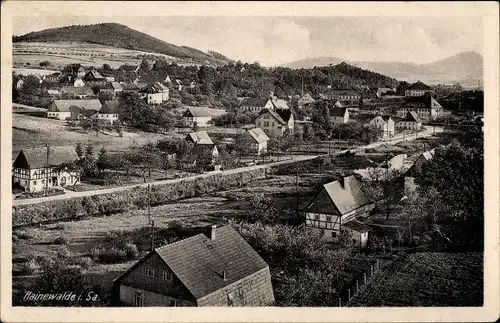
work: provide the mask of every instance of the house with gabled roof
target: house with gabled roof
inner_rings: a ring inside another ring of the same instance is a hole
[[[47,117],[61,120],[74,119],[74,118],[78,119],[80,114],[86,117],[90,117],[98,112],[101,108],[101,104],[99,100],[96,99],[92,100],[54,100],[49,107],[47,111]]]
[[[115,100],[110,100],[112,101],[104,101],[101,108],[96,115],[95,118],[99,120],[102,120],[111,124],[114,124],[119,118],[119,101]]]
[[[369,212],[374,209],[375,204],[371,197],[362,189],[361,185],[355,177],[352,175],[330,183],[324,184],[320,191],[310,201],[304,209],[305,221],[305,226],[318,233],[324,238],[330,240],[336,240],[340,235],[342,229],[346,228],[346,224],[362,216],[368,215]],[[367,231],[361,235],[357,241],[362,247],[366,244],[368,237]]]
[[[94,70],[90,70],[84,75],[83,80],[86,84],[86,85],[91,87],[98,86],[103,86],[106,84],[106,80],[98,71]]]
[[[432,93],[432,88],[420,81],[417,81],[406,89],[405,92],[405,96],[410,97],[416,97],[421,96],[427,93]]]
[[[406,116],[407,112],[412,111],[416,112],[420,119],[427,121],[434,120],[439,117],[443,115],[443,108],[439,102],[429,93],[425,93],[424,95],[418,97],[414,96],[407,97],[404,101],[401,107],[399,107],[397,112],[398,116],[402,117]]]
[[[134,84],[135,84],[140,88],[142,88],[148,86],[148,85],[158,83],[156,82],[163,83],[167,83],[171,82],[170,78],[169,76],[153,74],[148,74],[146,75],[140,75],[134,80]]]
[[[75,162],[78,158],[74,147],[68,146],[48,146],[46,147],[41,147],[22,149],[17,155],[13,164],[13,186],[18,187],[29,193],[39,192],[45,189],[50,189],[56,187],[64,187],[70,185],[77,185],[80,181],[80,174],[76,171],[63,165]]]
[[[396,122],[396,129],[403,130],[408,130],[419,131],[422,126],[422,122],[415,111],[411,111],[407,112],[406,117]]]
[[[266,153],[267,152],[268,142],[270,139],[261,128],[254,128],[253,129],[249,129],[247,132],[251,137],[254,142],[254,149],[257,153],[257,156],[259,156]]]
[[[384,138],[391,137],[389,136],[394,136],[395,132],[395,123],[393,119],[392,119],[390,115],[378,115],[380,116],[376,116],[369,121],[368,124],[380,130]]]
[[[210,149],[213,159],[217,158],[219,153],[217,147],[210,137],[206,131],[197,131],[199,132],[194,132],[190,133],[186,136],[186,140],[189,142],[193,143],[195,145],[195,149]]]
[[[349,122],[349,112],[347,108],[345,107],[339,107],[335,105],[328,105],[330,121],[333,124],[344,124]]]
[[[432,150],[426,151],[420,154],[415,160],[412,166],[405,172],[404,176],[404,195],[408,195],[416,190],[417,186],[415,182],[415,178],[417,175],[426,165],[429,162],[433,159],[435,154],[435,150],[433,148]]]
[[[63,86],[61,89],[61,95],[68,94],[76,98],[82,99],[85,98],[94,98],[96,97],[94,93],[90,87],[83,86],[81,87]]]
[[[322,93],[322,97],[327,100],[340,100],[350,102],[356,102],[360,100],[361,98],[361,94],[359,91],[351,89],[333,89],[329,88],[331,89],[324,89],[326,90]]]
[[[169,99],[169,90],[166,86],[159,82],[154,82],[156,83],[151,83],[142,88],[139,92],[144,100],[145,99],[148,104],[161,104]]]
[[[269,98],[245,98],[243,99],[242,99],[239,105],[239,110],[242,112],[247,112],[260,113],[262,110],[267,109],[273,109],[274,107],[271,99]]]
[[[199,127],[208,127],[212,126],[212,120],[223,115],[227,113],[224,109],[217,109],[206,107],[198,107],[188,106],[182,116],[182,120],[184,125],[188,127],[193,127],[195,123]]]
[[[294,129],[294,117],[293,112],[289,109],[279,109],[275,110],[271,109],[263,109],[259,114],[255,120],[255,126],[262,129],[268,136],[273,137],[281,137],[287,133],[293,133]]]
[[[308,106],[311,104],[313,104],[315,101],[309,93],[307,93],[301,97],[297,102],[298,107],[300,108]]]
[[[113,300],[120,305],[142,307],[158,306],[163,307],[194,307],[269,306],[274,304],[274,297],[269,267],[266,263],[248,243],[229,225],[219,227],[211,226],[207,233],[201,233],[185,239],[154,249],[113,281]]]

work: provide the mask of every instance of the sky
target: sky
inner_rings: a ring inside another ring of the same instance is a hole
[[[75,24],[89,24],[105,22],[117,22],[175,45],[185,45],[205,51],[214,50],[232,59],[250,63],[257,61],[264,66],[275,66],[307,58],[332,56],[352,61],[371,61],[429,63],[466,51],[474,51],[483,54],[483,20],[479,17],[359,17],[341,16],[337,17],[263,16],[169,16],[126,17],[77,16],[14,17],[13,22],[13,35],[19,35],[48,28],[67,26]]]

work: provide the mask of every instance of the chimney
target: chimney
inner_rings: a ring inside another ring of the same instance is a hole
[[[216,236],[216,230],[217,226],[216,225],[212,225],[210,228],[210,238],[211,240],[215,240]]]
[[[222,270],[222,277],[225,282],[227,280],[226,275],[226,271],[224,270]]]
[[[343,177],[340,182],[345,191],[350,191],[349,178],[350,177]]]

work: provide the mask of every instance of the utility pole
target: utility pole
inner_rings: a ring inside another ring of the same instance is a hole
[[[389,200],[388,196],[389,194],[388,190],[389,180],[389,163],[388,156],[386,153],[385,157],[386,165],[386,176],[385,180],[384,191],[386,207],[386,220],[390,219],[389,218],[390,213],[389,210]]]
[[[151,196],[150,189],[150,185],[149,183],[147,187],[148,203],[148,223],[153,223],[151,215]]]
[[[303,79],[303,75],[301,75],[301,82],[302,80],[301,87],[301,98],[304,94],[304,86]]]
[[[49,170],[49,161],[50,149],[50,145],[48,144],[46,144],[46,156],[45,179],[45,186],[44,184],[45,193],[47,193],[48,189]]]
[[[153,220],[151,222],[151,251],[155,250],[154,249],[154,226],[155,224]]]
[[[296,169],[296,181],[295,185],[296,189],[296,213],[294,218],[293,225],[297,224],[296,223],[296,220],[299,216],[299,201],[298,184],[299,179],[298,172],[298,164],[297,162],[295,167]]]

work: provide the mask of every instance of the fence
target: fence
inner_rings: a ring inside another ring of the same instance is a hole
[[[380,262],[378,258],[373,264],[371,264],[369,268],[361,274],[354,277],[354,279],[343,289],[339,295],[338,302],[338,307],[346,306],[348,303],[360,289],[363,286],[368,283],[370,278],[377,272],[379,271],[380,267]]]

